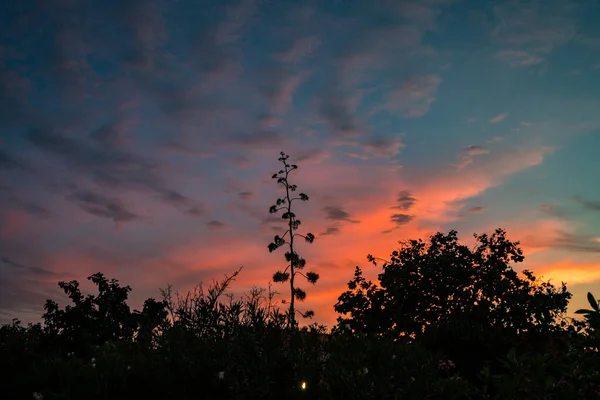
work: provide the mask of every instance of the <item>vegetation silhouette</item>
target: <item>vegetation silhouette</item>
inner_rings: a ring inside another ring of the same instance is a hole
[[[357,266],[353,279],[348,284],[348,290],[340,295],[334,309],[343,316],[338,318],[338,326],[348,326],[354,331],[386,336],[396,339],[404,337],[420,340],[428,346],[442,350],[474,376],[481,368],[486,360],[501,356],[527,338],[539,341],[567,326],[566,311],[571,294],[564,283],[558,289],[548,282],[542,282],[529,271],[524,269],[522,278],[509,264],[522,262],[524,258],[518,243],[507,240],[505,231],[498,229],[491,235],[474,235],[476,246],[472,249],[459,243],[456,230],[446,234],[438,233],[430,237],[429,241],[413,240],[402,242],[400,249],[393,251],[390,260],[383,263],[383,272],[378,275],[379,285],[365,279],[361,269]],[[378,259],[369,254],[368,259],[376,266]]]
[[[591,309],[575,311],[584,317],[583,321],[564,315],[571,296],[563,282],[558,288],[524,270],[521,275],[511,267],[525,259],[518,243],[508,240],[503,230],[475,236],[474,249],[459,243],[457,232],[438,233],[425,240],[404,241],[382,264],[377,283],[367,280],[359,267],[333,308],[340,316],[332,330],[315,323],[300,327],[295,318],[294,300],[304,299],[293,279],[306,263],[296,252],[293,238],[300,223],[291,209],[292,199],[308,200],[308,196],[290,197],[297,187],[288,183],[288,174],[297,167],[287,163],[288,156],[283,152],[280,159],[285,168],[274,176],[287,192],[270,210],[282,210],[289,229],[283,237],[276,236],[269,251],[288,244],[288,268],[275,274],[274,281],[290,281],[290,309],[281,311],[271,288],[255,288],[238,298],[228,291],[243,267],[210,284],[205,291],[202,283],[186,293],[174,292],[171,284],[160,290],[162,300],[146,299],[141,311],[131,310],[127,302],[132,289],[99,273],[89,276],[98,293],[83,295],[76,280],[58,284],[72,303],[61,308],[56,301],[46,300],[41,323],[22,325],[19,319],[0,327],[0,369],[3,373],[2,399],[195,399],[199,398],[240,399],[590,399],[600,398],[600,305],[591,293],[587,294]],[[318,275],[305,274],[310,283],[317,282]],[[370,255],[368,259],[375,265],[381,260]],[[311,243],[315,237],[308,233],[303,237]]]
[[[273,282],[290,282],[290,296],[288,317],[289,327],[294,328],[297,324],[295,316],[297,310],[295,308],[295,300],[304,301],[306,297],[305,291],[295,285],[295,279],[297,275],[303,276],[309,283],[314,284],[318,281],[319,275],[314,272],[308,272],[304,274],[300,271],[306,266],[306,260],[300,256],[295,250],[295,237],[301,237],[308,243],[314,243],[315,237],[311,232],[304,235],[298,233],[294,233],[299,227],[301,222],[292,211],[292,203],[297,200],[304,201],[308,201],[309,197],[303,193],[299,193],[297,197],[293,197],[293,192],[297,190],[297,185],[289,183],[289,174],[299,168],[294,164],[288,164],[289,155],[281,151],[279,160],[283,165],[283,169],[272,175],[272,179],[277,179],[277,184],[281,184],[285,189],[285,196],[277,199],[275,204],[269,208],[269,212],[272,214],[284,211],[281,217],[286,221],[288,228],[282,236],[276,235],[273,240],[268,246],[269,252],[273,252],[281,246],[288,245],[289,249],[285,254],[285,260],[289,263],[283,271],[277,271],[273,276]],[[306,318],[310,318],[314,315],[314,311],[308,311],[300,314]]]

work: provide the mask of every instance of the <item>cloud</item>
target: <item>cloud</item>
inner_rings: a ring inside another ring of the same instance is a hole
[[[355,108],[351,103],[349,99],[340,93],[335,94],[329,94],[320,98],[319,103],[319,113],[324,119],[329,128],[330,135],[337,139],[345,139],[354,138],[361,135],[362,129],[355,115]]]
[[[207,223],[207,224],[211,229],[218,230],[223,229],[227,227],[227,224],[217,220],[212,220]]]
[[[501,50],[496,53],[495,58],[502,61],[508,63],[512,67],[519,67],[537,65],[545,60],[541,57],[537,56],[525,51],[519,50]]]
[[[502,113],[504,114],[499,114],[489,120],[490,123],[498,123],[502,121],[507,118],[509,114],[507,113]]]
[[[591,211],[600,211],[600,201],[587,200],[582,198],[581,196],[573,196],[573,200],[574,200],[581,205],[585,209]]]
[[[404,81],[399,88],[389,93],[387,102],[382,108],[401,115],[406,118],[418,118],[424,116],[429,110],[431,105],[436,99],[435,94],[443,80],[437,75],[415,75]]]
[[[13,194],[8,196],[7,201],[8,204],[18,209],[22,210],[35,217],[46,218],[51,216],[51,212],[47,208],[43,207],[36,203],[31,201],[25,200]]]
[[[0,259],[1,262],[12,267],[32,273],[32,274],[47,277],[55,277],[57,278],[65,275],[61,273],[56,273],[52,271],[43,268],[28,266],[15,261],[5,256],[1,256]]]
[[[397,205],[396,205],[390,208],[394,209],[403,210],[405,211],[410,209],[416,201],[416,199],[411,195],[409,191],[404,190],[399,193],[397,201]]]
[[[7,152],[0,149],[0,169],[18,170],[31,171],[31,169],[22,162]]]
[[[308,162],[308,161],[316,163],[320,163],[327,159],[331,155],[327,151],[322,148],[308,148],[310,149],[299,150],[294,157],[295,161],[299,163],[304,162]]]
[[[127,141],[126,136],[133,128],[137,120],[135,119],[117,119],[116,121],[102,125],[102,126],[94,130],[90,133],[90,137],[104,147],[112,149],[118,149],[123,147]]]
[[[340,229],[337,227],[329,227],[324,231],[326,232],[321,233],[320,236],[334,235],[338,235],[340,233]]]
[[[239,192],[238,195],[242,200],[248,200],[254,197],[256,195],[252,192],[246,191],[242,192]]]
[[[397,225],[403,225],[408,223],[413,220],[413,216],[405,214],[397,213],[393,214],[390,218],[391,221]]]
[[[481,213],[486,210],[486,207],[480,206],[474,206],[476,207],[472,207],[467,210],[467,213]]]
[[[295,94],[297,90],[302,84],[306,82],[311,75],[311,71],[302,71],[295,74],[290,74],[288,71],[282,70],[277,73],[270,75],[269,87],[264,89],[264,93],[271,105],[271,110],[274,115],[285,115],[289,110],[293,104]]]
[[[178,192],[174,190],[168,189],[162,189],[158,197],[167,203],[169,203],[182,212],[194,216],[199,216],[204,214],[205,210],[203,204],[185,196]]]
[[[266,129],[274,128],[282,124],[283,120],[279,118],[272,115],[262,115],[258,117],[258,123],[261,128]]]
[[[160,51],[168,38],[168,32],[163,15],[163,10],[160,9],[157,2],[151,3],[149,2],[144,4],[127,5],[122,15],[122,22],[131,27],[134,46],[133,45],[130,52],[126,57],[126,61],[131,66],[149,72],[155,71],[159,66],[161,59]]]
[[[551,203],[546,203],[539,205],[538,210],[545,214],[555,217],[568,220],[572,218],[573,214],[568,210],[555,204]]]
[[[355,220],[351,219],[351,217],[349,213],[338,207],[327,206],[322,209],[326,214],[326,219],[329,219],[337,221],[344,221],[352,223],[359,223],[360,221]]]
[[[420,180],[409,186],[413,195],[420,200],[411,208],[411,214],[418,215],[420,221],[433,223],[437,226],[455,220],[457,211],[464,200],[478,196],[493,187],[500,185],[505,178],[524,170],[541,164],[546,156],[552,152],[553,148],[542,146],[538,147],[525,146],[521,147],[507,148],[492,153],[487,157],[479,159],[477,164],[471,163],[458,169],[450,169],[446,168],[436,171],[430,179]]]
[[[487,154],[490,152],[489,150],[476,145],[470,145],[464,149],[464,153],[470,156],[481,155]]]
[[[406,214],[400,213],[396,213],[390,216],[390,220],[395,226],[392,228],[382,231],[383,234],[387,234],[392,232],[397,229],[398,229],[404,225],[408,224],[410,222],[415,218],[413,217],[415,216]]]
[[[457,164],[453,164],[456,168],[458,170],[462,169],[473,163],[473,159],[470,157],[464,155],[460,155],[462,156],[459,156],[459,161]]]
[[[280,147],[284,140],[284,137],[281,132],[272,130],[257,130],[251,133],[243,133],[237,134],[231,137],[230,142],[251,148],[263,148],[267,147],[274,148]]]
[[[162,177],[159,173],[160,169],[158,163],[145,158],[139,157],[121,150],[101,145],[93,145],[85,141],[69,137],[50,131],[37,129],[29,132],[28,139],[36,147],[47,152],[60,156],[68,166],[89,176],[99,185],[109,189],[147,190],[155,193],[158,198],[187,214],[198,215],[202,213],[202,204],[183,195],[176,190],[166,186]],[[117,212],[117,218],[126,218],[127,212],[119,217]]]
[[[398,1],[396,10],[401,18],[416,22],[420,26],[427,28],[434,28],[436,20],[442,11],[441,6],[445,3],[451,3],[451,1],[426,1],[421,0],[421,1]]]
[[[540,227],[531,230],[530,232],[523,235],[521,241],[524,245],[535,250],[560,250],[577,253],[584,253],[595,254],[600,253],[600,244],[594,235],[581,234],[576,232],[572,224],[567,224],[563,221],[556,220],[554,221],[549,221]]]
[[[275,55],[276,59],[284,63],[297,64],[307,59],[313,55],[321,43],[320,39],[315,35],[311,35],[296,39],[290,47],[284,51]]]
[[[392,157],[398,154],[402,148],[406,147],[405,146],[401,139],[391,136],[386,136],[381,135],[377,136],[372,136],[363,141],[362,144],[363,148],[368,152],[373,154],[378,157]]]
[[[259,10],[260,1],[256,0],[241,0],[235,5],[226,7],[226,19],[220,23],[219,27],[216,33],[216,42],[219,44],[229,44],[237,42],[243,33],[243,30]]]
[[[112,220],[116,223],[121,223],[128,222],[139,219],[140,217],[126,208],[120,200],[114,198],[110,198],[87,190],[76,190],[67,198],[77,204],[82,210],[92,215],[102,218],[106,218]]]
[[[495,56],[513,66],[527,66],[541,63],[554,49],[565,44],[577,36],[577,26],[576,15],[580,11],[579,6],[567,1],[544,2],[521,0],[514,0],[500,3],[493,7],[495,25],[491,33],[492,42],[503,48]]]

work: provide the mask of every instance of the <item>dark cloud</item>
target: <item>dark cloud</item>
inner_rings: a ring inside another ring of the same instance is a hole
[[[391,221],[398,226],[404,225],[408,223],[413,220],[413,216],[405,214],[397,213],[393,214],[390,218]]]
[[[238,195],[242,200],[248,200],[254,197],[254,193],[253,192],[245,191],[243,192],[239,192]]]
[[[354,138],[360,135],[359,125],[348,103],[347,98],[340,95],[331,95],[322,98],[320,102],[319,111],[320,115],[324,118],[329,128],[331,136],[335,138],[342,139]]]
[[[410,215],[399,213],[397,213],[390,216],[391,223],[392,221],[395,225],[395,226],[389,229],[385,230],[380,233],[384,234],[387,234],[392,232],[398,229],[402,226],[408,223],[413,220],[414,217]]]
[[[199,216],[204,214],[205,210],[203,204],[189,198],[174,190],[168,189],[164,189],[159,191],[160,192],[159,197],[165,202],[173,206],[182,212],[194,216]]]
[[[9,204],[28,213],[33,216],[45,218],[50,216],[51,212],[47,209],[33,202],[28,201],[14,195],[12,195],[7,198]]]
[[[249,147],[258,147],[262,148],[267,147],[279,147],[283,142],[284,137],[279,131],[263,130],[258,130],[253,133],[247,134],[237,134],[230,138],[231,142],[237,143]]]
[[[90,176],[98,184],[108,189],[121,189],[150,191],[156,194],[158,198],[185,213],[193,215],[200,215],[203,211],[202,204],[183,195],[174,189],[166,187],[164,180],[160,174],[160,165],[156,162],[126,152],[122,150],[94,144],[84,140],[80,140],[47,130],[36,129],[29,132],[28,139],[35,146],[47,152],[60,156],[67,165],[80,172]],[[115,216],[119,219],[132,217],[124,210],[120,210],[124,213],[115,212]]]
[[[344,221],[352,223],[358,223],[361,221],[351,219],[351,217],[349,213],[345,211],[338,207],[327,206],[322,209],[327,214],[326,219],[329,219],[337,221]]]
[[[83,210],[90,214],[102,218],[112,219],[115,223],[128,222],[141,218],[140,217],[126,208],[119,200],[85,190],[77,190],[68,197],[68,199],[74,202]]]
[[[491,151],[480,146],[474,145],[472,145],[467,147],[462,151],[466,154],[470,156],[487,154]]]
[[[5,256],[1,256],[0,259],[1,262],[14,268],[29,272],[32,274],[44,277],[60,277],[64,275],[60,273],[56,273],[47,269],[36,267],[28,266],[15,261]]]
[[[416,201],[416,200],[408,191],[404,190],[399,193],[397,201],[397,205],[396,205],[390,208],[395,209],[402,210],[406,211],[410,209]]]
[[[220,221],[214,220],[212,220],[207,223],[207,225],[212,229],[222,229],[227,227],[228,226],[224,223]]]
[[[329,227],[324,231],[326,232],[321,233],[321,236],[334,235],[336,235],[340,233],[340,229],[337,227]]]
[[[19,169],[27,171],[31,171],[31,169],[22,162],[15,157],[0,148],[0,169],[7,169],[12,170]]]
[[[573,196],[573,199],[581,205],[585,209],[591,211],[600,211],[600,201],[590,200],[584,199],[580,196]]]
[[[467,210],[467,213],[480,213],[486,210],[486,207],[480,206],[474,206],[476,207],[472,207]]]

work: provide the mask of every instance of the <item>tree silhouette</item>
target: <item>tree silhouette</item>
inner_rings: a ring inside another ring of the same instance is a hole
[[[290,172],[297,169],[297,165],[287,163],[289,156],[281,151],[279,160],[283,165],[283,169],[271,177],[277,180],[277,184],[283,185],[285,189],[285,196],[276,200],[276,204],[269,207],[269,212],[273,214],[283,210],[282,219],[286,220],[288,228],[282,236],[276,235],[273,241],[268,246],[269,252],[273,252],[278,248],[287,244],[290,248],[285,254],[285,259],[289,263],[283,271],[277,271],[273,276],[274,282],[290,282],[290,302],[288,316],[288,325],[291,329],[296,326],[295,309],[295,300],[302,301],[306,299],[306,294],[302,289],[295,286],[295,278],[298,274],[302,276],[310,283],[314,284],[319,280],[319,275],[314,272],[308,272],[304,275],[301,271],[306,265],[305,259],[301,258],[295,250],[295,237],[303,237],[307,243],[313,243],[315,237],[311,232],[304,235],[293,232],[299,229],[301,222],[292,211],[292,203],[297,200],[306,201],[310,200],[305,193],[301,193],[296,197],[292,197],[298,186],[289,183],[289,176]],[[308,311],[300,314],[305,318],[309,318],[313,316],[314,312]]]
[[[98,296],[90,295],[84,296],[81,292],[77,281],[66,282],[62,281],[58,284],[74,304],[61,309],[55,301],[47,300],[44,306],[45,312],[42,316],[47,333],[57,338],[58,342],[71,350],[83,351],[91,346],[102,344],[106,342],[124,340],[136,340],[148,346],[152,345],[153,338],[155,331],[166,322],[167,316],[166,303],[157,301],[152,298],[147,299],[144,303],[142,311],[131,311],[127,301],[131,288],[130,286],[121,286],[116,279],[109,280],[101,273],[97,273],[88,277],[98,288]]]
[[[474,235],[478,245],[473,250],[458,243],[456,230],[446,235],[439,233],[432,235],[428,243],[421,240],[406,241],[399,250],[393,252],[390,260],[383,263],[383,272],[378,275],[379,285],[365,279],[360,268],[356,267],[354,279],[348,283],[349,290],[340,295],[334,309],[344,316],[338,317],[338,330],[349,325],[353,331],[398,339],[417,340],[428,348],[445,353],[454,360],[464,374],[474,378],[487,361],[503,357],[510,348],[518,346],[531,348],[537,342],[542,348],[545,342],[551,341],[566,324],[564,316],[571,295],[563,284],[559,290],[549,283],[539,281],[530,271],[524,270],[521,278],[508,263],[520,263],[524,258],[517,242],[508,241],[503,230],[497,229],[493,235]],[[368,259],[376,265],[376,258],[369,254]]]
[[[355,330],[390,334],[396,337],[407,335],[414,337],[422,335],[426,330],[466,316],[483,324],[508,330],[518,334],[535,330],[552,329],[564,313],[571,295],[563,282],[561,290],[548,283],[539,281],[531,272],[523,270],[524,278],[520,277],[508,263],[521,263],[524,259],[518,242],[507,241],[504,230],[498,229],[491,235],[474,235],[478,246],[473,250],[458,243],[457,231],[452,231],[447,235],[440,233],[432,235],[428,244],[419,239],[405,242],[399,250],[392,252],[391,260],[383,263],[383,272],[378,276],[379,286],[365,279],[360,268],[356,268],[354,279],[348,283],[349,290],[342,294],[334,308],[338,313],[345,314],[347,318],[338,318],[339,323],[350,324]],[[369,254],[368,259],[376,265],[376,258]]]

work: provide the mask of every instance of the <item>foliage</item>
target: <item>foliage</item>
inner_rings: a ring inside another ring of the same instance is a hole
[[[297,185],[289,183],[289,173],[299,168],[294,164],[288,164],[289,155],[281,151],[279,161],[283,164],[283,168],[271,177],[277,180],[277,184],[281,184],[285,189],[285,196],[277,199],[276,204],[270,207],[269,212],[273,214],[283,210],[282,219],[286,220],[288,228],[282,236],[276,235],[273,241],[268,246],[269,252],[272,252],[281,246],[288,245],[289,250],[285,253],[285,260],[289,263],[283,271],[277,271],[273,276],[274,282],[290,282],[290,296],[288,317],[289,327],[296,327],[296,316],[295,301],[304,301],[306,297],[305,291],[295,285],[295,279],[297,275],[303,276],[309,283],[314,284],[318,281],[319,275],[315,272],[308,272],[304,274],[300,271],[304,269],[306,262],[295,250],[295,238],[298,237],[304,238],[307,243],[313,243],[315,237],[311,232],[304,235],[295,232],[301,224],[301,222],[292,211],[292,203],[297,200],[306,201],[310,200],[305,193],[300,193],[297,197],[293,197],[293,192],[297,191]],[[308,318],[314,315],[311,310],[301,314]]]
[[[348,290],[340,296],[334,309],[343,316],[338,318],[338,324],[349,324],[355,332],[373,333],[390,337],[419,339],[427,345],[450,353],[460,364],[480,367],[485,360],[505,354],[511,346],[515,346],[517,337],[555,331],[565,325],[564,316],[571,295],[564,284],[559,290],[547,282],[540,282],[531,272],[524,270],[522,278],[509,264],[522,262],[524,258],[518,244],[508,240],[503,230],[498,229],[491,235],[474,235],[477,244],[474,249],[459,244],[456,230],[448,234],[436,233],[427,243],[421,240],[413,240],[403,243],[400,249],[393,252],[390,261],[383,262],[383,272],[378,275],[379,285],[365,279],[360,268],[356,268],[353,280],[348,283]],[[470,351],[476,352],[481,359],[474,363]],[[368,259],[377,265],[377,259],[369,254]]]
[[[0,368],[3,372],[3,399],[47,399],[195,399],[199,397],[227,399],[534,399],[600,399],[600,360],[598,356],[598,302],[589,294],[590,310],[577,311],[585,316],[585,321],[559,319],[569,293],[538,281],[530,274],[516,279],[507,264],[523,258],[516,244],[507,241],[500,230],[490,237],[477,235],[478,245],[473,251],[457,244],[456,233],[434,235],[427,247],[417,240],[392,255],[392,260],[385,263],[378,286],[364,279],[359,269],[349,286],[354,296],[339,296],[352,301],[352,314],[330,330],[316,324],[288,329],[288,315],[281,312],[273,300],[276,293],[269,289],[255,288],[238,299],[227,292],[242,268],[203,289],[202,283],[186,293],[173,292],[171,285],[161,291],[162,300],[147,299],[142,311],[130,311],[126,302],[131,289],[96,273],[89,278],[98,286],[98,295],[82,295],[77,281],[59,283],[73,303],[61,310],[55,302],[47,300],[43,323],[24,326],[17,320],[0,328]],[[410,336],[400,334],[386,319],[385,306],[395,311],[402,326],[418,327],[401,320],[411,315],[407,306],[392,303],[399,300],[413,306],[412,316],[421,324],[422,329],[413,328]],[[446,273],[454,289],[446,287],[434,272],[436,265]],[[467,282],[481,291],[480,297],[468,296]],[[442,316],[437,316],[421,303],[430,301]],[[418,296],[416,289],[404,281],[410,279],[413,285],[429,288]],[[461,308],[456,299],[465,302]]]

